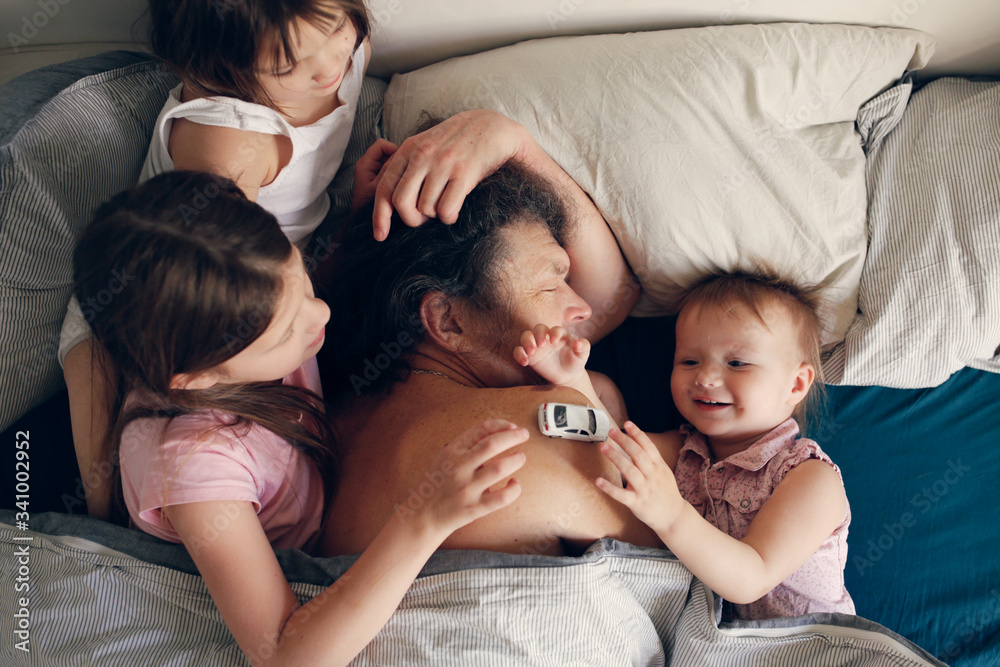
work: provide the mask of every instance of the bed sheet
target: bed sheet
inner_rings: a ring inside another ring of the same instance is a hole
[[[983,667],[1000,665],[1000,526],[997,519],[1000,491],[996,481],[1000,476],[1000,375],[975,369],[962,369],[937,388],[906,390],[878,387],[830,387],[830,411],[821,445],[841,468],[853,514],[845,579],[860,614],[891,627],[956,667]]]
[[[667,552],[601,539],[581,557],[564,558],[471,551],[438,551],[388,623],[353,665],[638,665],[785,664],[935,666],[942,664],[915,646],[876,624],[849,615],[825,614],[719,628],[717,599]],[[135,664],[247,665],[221,620],[201,579],[193,575],[183,547],[84,517],[50,514],[32,518],[31,531],[19,530],[10,511],[0,512],[0,559],[11,582],[23,566],[32,585],[23,602],[8,597],[0,610],[0,632],[17,640],[0,645],[3,664]],[[282,551],[281,562],[300,598],[313,597],[348,568],[354,557],[312,559],[297,551]],[[264,655],[271,647],[265,638],[255,651]]]

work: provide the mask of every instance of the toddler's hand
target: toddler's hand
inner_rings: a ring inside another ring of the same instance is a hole
[[[598,478],[596,482],[599,488],[612,498],[627,506],[635,516],[662,536],[667,532],[686,502],[680,494],[673,473],[650,438],[629,420],[625,425],[626,433],[614,428],[610,432],[611,441],[603,443],[599,449],[613,463],[627,483],[627,487],[623,488],[603,478]]]
[[[563,327],[550,328],[543,324],[538,324],[533,329],[522,333],[521,344],[516,347],[513,353],[515,361],[523,366],[529,366],[544,379],[555,385],[568,385],[584,373],[590,350],[590,344],[587,339],[574,337]]]
[[[467,430],[443,447],[428,467],[425,477],[434,488],[431,496],[426,498],[426,483],[411,497],[407,505],[420,508],[432,529],[442,531],[442,539],[459,528],[485,515],[511,504],[521,494],[521,488],[516,478],[511,477],[504,486],[494,490],[489,488],[510,476],[524,465],[526,458],[522,451],[497,458],[499,454],[526,441],[529,436],[528,430],[503,419],[489,419]]]
[[[385,164],[398,148],[395,144],[380,138],[375,141],[355,164],[352,196],[351,211],[356,210],[374,199],[377,186],[381,178]]]

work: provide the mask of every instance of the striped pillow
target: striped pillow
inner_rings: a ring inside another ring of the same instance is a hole
[[[934,81],[913,94],[906,105],[909,89],[893,88],[862,109],[857,122],[867,145],[868,227],[869,247],[859,286],[859,312],[842,343],[823,366],[829,383],[914,388],[937,386],[964,366],[1000,373],[1000,123],[1000,82],[947,78]],[[898,112],[885,122],[868,123],[866,118],[885,118],[885,110],[877,107],[887,104],[898,107]]]
[[[136,182],[147,149],[152,126],[168,91],[177,81],[148,55],[115,52],[66,64],[47,67],[0,86],[0,113],[5,131],[0,148],[0,320],[0,429],[4,429],[23,413],[63,387],[62,373],[55,357],[62,321],[71,290],[73,248],[97,205]],[[76,83],[67,82],[67,72],[76,74]]]

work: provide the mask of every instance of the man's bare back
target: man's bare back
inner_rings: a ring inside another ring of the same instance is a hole
[[[414,374],[393,387],[391,393],[360,399],[335,416],[343,459],[338,492],[329,517],[321,550],[326,555],[360,553],[389,520],[406,521],[421,501],[421,488],[429,489],[449,471],[427,471],[427,465],[440,448],[471,425],[490,417],[507,419],[530,430],[531,438],[517,449],[525,453],[528,461],[516,475],[522,486],[522,494],[511,506],[485,516],[452,534],[441,546],[454,549],[484,549],[515,553],[558,555],[577,553],[599,537],[611,537],[641,545],[662,546],[655,534],[623,507],[598,490],[593,480],[600,475],[616,481],[621,477],[598,451],[597,444],[543,437],[537,427],[537,408],[544,402],[586,403],[586,398],[574,389],[550,387],[472,388],[435,374]]]

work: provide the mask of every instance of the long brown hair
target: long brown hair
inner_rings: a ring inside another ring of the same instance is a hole
[[[115,519],[126,518],[117,458],[124,428],[133,420],[146,417],[176,417],[215,409],[232,417],[218,427],[247,428],[256,423],[298,447],[317,464],[324,481],[324,505],[330,506],[338,468],[333,451],[334,431],[325,414],[321,397],[302,387],[262,382],[218,385],[205,389],[175,389],[170,386],[174,375],[208,370],[231,358],[256,340],[267,329],[283,287],[283,270],[294,250],[272,215],[248,199],[232,181],[205,173],[177,171],[163,174],[117,196],[100,208],[76,248],[74,259],[75,292],[95,338],[94,368],[114,369],[118,391],[103,452],[114,467]],[[123,398],[139,387],[155,396],[157,406],[137,405],[122,413]]]
[[[281,111],[260,85],[256,72],[261,54],[268,48],[271,65],[276,68],[282,56],[294,65],[292,34],[295,19],[302,19],[320,28],[334,24],[339,18],[338,9],[352,22],[357,32],[356,49],[369,34],[370,28],[368,13],[362,0],[149,0],[150,21],[149,38],[152,49],[194,93],[202,97],[225,96],[263,105]]]

